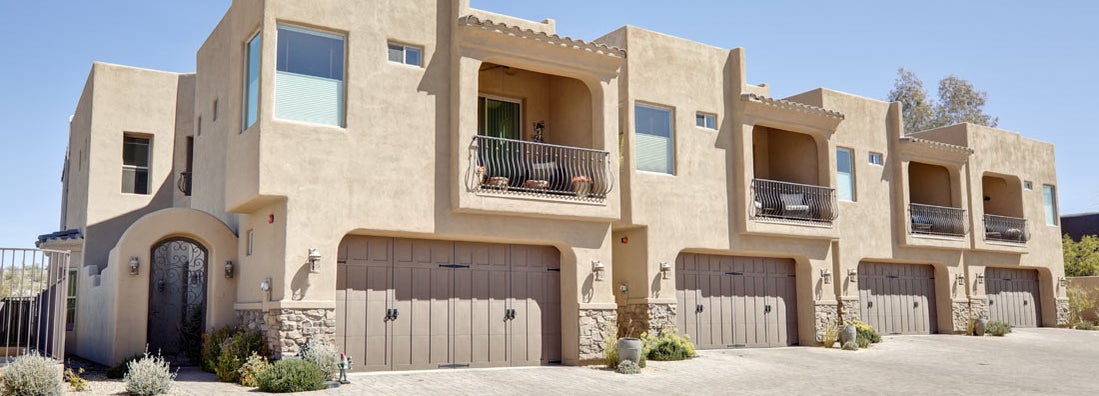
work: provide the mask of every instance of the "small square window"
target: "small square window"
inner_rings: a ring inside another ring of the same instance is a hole
[[[202,116],[198,116],[196,122],[196,136],[201,136],[202,134]]]
[[[1024,181],[1024,183],[1023,185],[1025,190],[1031,190],[1033,189],[1033,185],[1031,181]]]
[[[212,122],[216,122],[218,120],[219,114],[219,103],[217,99],[214,99],[213,103],[212,112],[213,110],[212,118]]]
[[[247,238],[246,255],[248,256],[252,256],[253,252],[254,240],[254,230],[250,229],[247,233]]]
[[[883,154],[874,152],[870,152],[869,155],[868,160],[869,164],[882,166],[883,162]]]
[[[388,45],[388,60],[392,62],[401,63],[416,66],[422,66],[422,48],[389,42]]]
[[[696,126],[709,129],[716,129],[716,115],[712,114],[704,113],[696,113]]]

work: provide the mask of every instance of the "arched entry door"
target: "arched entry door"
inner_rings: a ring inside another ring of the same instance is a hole
[[[159,351],[164,357],[176,364],[199,364],[201,353],[201,333],[204,328],[206,289],[206,267],[207,249],[200,244],[187,238],[172,238],[160,242],[153,247],[151,262],[147,340],[150,352],[155,353]]]

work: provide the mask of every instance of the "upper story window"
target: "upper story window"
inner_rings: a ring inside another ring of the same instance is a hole
[[[202,134],[202,116],[198,116],[196,120],[196,136],[201,136]]]
[[[837,148],[836,152],[837,170],[837,199],[847,201],[855,201],[855,180],[853,158],[853,150],[845,148]]]
[[[243,125],[242,132],[250,127],[256,122],[258,114],[259,74],[261,34],[258,32],[246,43],[245,53],[246,57],[245,62],[245,77],[243,115]]]
[[[125,136],[123,144],[122,189],[122,193],[143,194],[149,194],[149,171],[150,139],[138,137]]]
[[[254,229],[250,229],[247,233],[247,237],[246,254],[248,256],[253,256],[254,238]]]
[[[1045,220],[1047,225],[1058,225],[1058,216],[1056,204],[1056,197],[1055,186],[1051,185],[1043,185],[1043,203],[1045,215]]]
[[[212,122],[216,122],[218,120],[219,116],[219,103],[218,99],[215,98],[213,102],[212,111]]]
[[[716,115],[707,113],[702,113],[700,112],[696,114],[696,126],[709,129],[716,129]]]
[[[1033,183],[1030,181],[1024,181],[1023,186],[1025,190],[1032,190],[1033,188]]]
[[[644,171],[674,174],[674,146],[673,113],[672,109],[650,105],[636,104],[635,109],[636,152],[637,169]]]
[[[388,60],[392,62],[401,63],[416,66],[422,66],[422,49],[417,47],[392,42],[388,42]]]
[[[871,152],[869,153],[868,162],[869,164],[876,165],[880,166],[883,165],[883,153]]]
[[[66,330],[74,330],[77,301],[77,284],[79,271],[76,269],[68,269],[67,289],[66,322]]]
[[[284,25],[279,25],[278,30],[278,37],[275,86],[275,117],[280,119],[336,126],[343,126],[344,121],[345,41],[343,36],[334,34]]]

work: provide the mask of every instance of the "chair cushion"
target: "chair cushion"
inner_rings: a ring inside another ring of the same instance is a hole
[[[780,194],[780,198],[784,206],[788,209],[792,206],[799,206],[804,204],[804,195],[800,193],[784,194]]]

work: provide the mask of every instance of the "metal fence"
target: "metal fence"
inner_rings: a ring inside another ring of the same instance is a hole
[[[830,224],[838,217],[838,208],[834,188],[762,179],[753,179],[751,188],[752,194],[752,217],[795,223]]]
[[[914,234],[934,235],[960,237],[965,236],[968,230],[968,223],[965,209],[913,203],[909,204],[909,231]]]
[[[1017,243],[1021,243],[1025,244],[1029,239],[1030,235],[1027,227],[1025,218],[1019,218],[984,214],[985,236],[985,240]]]
[[[0,364],[8,362],[15,357],[32,351],[60,360],[64,357],[69,252],[37,249],[0,248]]]
[[[609,164],[610,153],[606,151],[492,137],[479,135],[474,137],[472,149],[470,187],[481,192],[516,195],[538,195],[586,201],[604,201],[613,186],[614,177]]]

